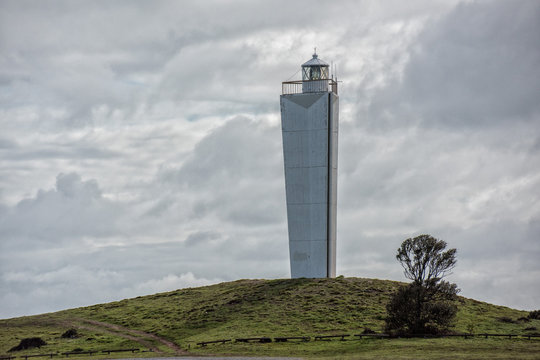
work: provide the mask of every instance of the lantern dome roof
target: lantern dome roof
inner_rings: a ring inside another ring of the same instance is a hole
[[[302,67],[313,66],[329,66],[328,63],[324,62],[323,60],[319,59],[317,54],[315,53],[314,52],[312,59],[309,60],[303,64],[302,63]]]

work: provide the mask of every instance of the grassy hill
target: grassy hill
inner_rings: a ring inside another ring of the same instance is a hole
[[[360,333],[367,328],[379,332],[383,331],[386,303],[400,283],[383,280],[341,277],[334,279],[243,280],[196,288],[185,289],[42,315],[0,320],[0,355],[5,354],[23,338],[38,336],[48,343],[40,349],[25,350],[17,354],[61,352],[76,350],[106,350],[132,347],[154,349],[154,355],[205,354],[209,353],[320,356],[332,356],[337,353],[343,354],[344,358],[359,358],[372,356],[393,358],[397,354],[414,358],[447,355],[450,349],[462,351],[465,359],[474,350],[475,357],[496,358],[510,348],[513,355],[521,354],[525,358],[540,358],[540,340],[512,339],[423,339],[332,341],[302,343],[240,344],[213,345],[202,348],[195,345],[199,341],[227,338],[266,336],[286,336]],[[527,312],[489,304],[461,297],[454,332],[497,333],[510,333],[521,334],[535,332],[534,328],[540,329],[540,320],[526,320]],[[76,328],[81,336],[75,339],[61,339],[61,334],[71,328]],[[147,352],[135,356],[149,356]]]

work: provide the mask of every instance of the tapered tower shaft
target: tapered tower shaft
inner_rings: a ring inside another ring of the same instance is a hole
[[[337,82],[328,76],[328,64],[320,61],[315,53],[312,59],[302,65],[303,81],[283,82],[283,93],[280,97],[285,176],[291,274],[292,278],[306,277],[311,278],[336,277],[336,234],[338,119],[339,99],[337,92]]]

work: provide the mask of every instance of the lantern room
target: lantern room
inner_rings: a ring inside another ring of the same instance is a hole
[[[334,76],[329,74],[329,64],[318,58],[316,51],[311,59],[301,65],[302,80],[286,81],[282,83],[282,94],[316,93],[317,92],[332,92],[337,95],[338,91],[337,84],[337,79],[334,79]]]
[[[302,81],[321,80],[325,80],[329,79],[329,65],[325,62],[319,59],[317,54],[314,52],[311,59],[303,64],[302,65]]]

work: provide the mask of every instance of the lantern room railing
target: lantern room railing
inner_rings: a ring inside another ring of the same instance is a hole
[[[337,81],[333,79],[322,79],[318,80],[304,80],[290,81],[282,82],[282,94],[285,95],[293,94],[297,94],[305,92],[311,93],[316,92],[332,92],[338,95],[338,90]],[[303,91],[308,87],[309,91]]]

